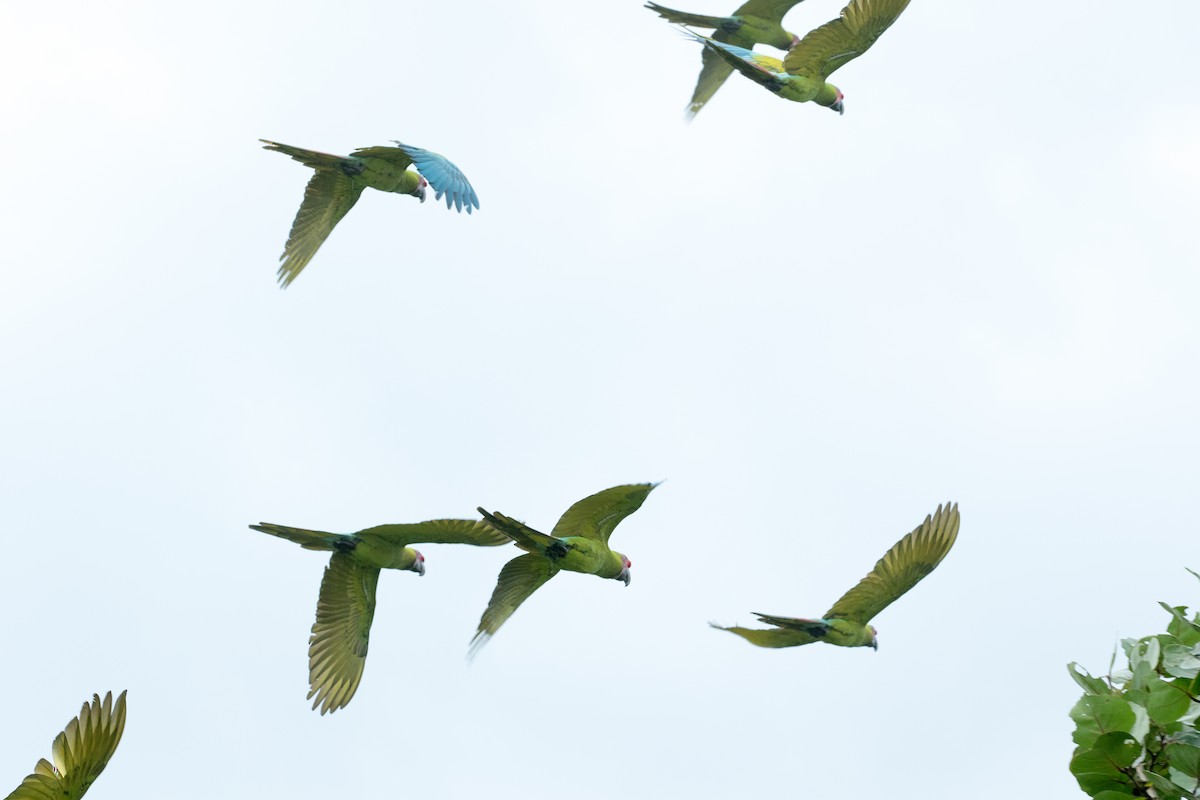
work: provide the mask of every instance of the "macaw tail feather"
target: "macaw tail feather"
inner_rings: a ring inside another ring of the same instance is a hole
[[[831,627],[827,621],[819,619],[812,619],[781,617],[754,612],[756,617],[762,622],[782,628],[803,632],[815,638],[824,638],[828,633]]]
[[[264,144],[264,149],[280,152],[314,169],[329,168],[340,168],[342,162],[346,160],[345,157],[309,150],[275,142],[260,139]]]
[[[654,11],[664,18],[674,23],[706,28],[721,29],[737,21],[727,17],[720,17],[694,14],[670,9],[653,2],[647,2],[645,7]]]
[[[338,534],[290,527],[268,523],[261,523],[257,525],[250,525],[252,529],[286,539],[298,544],[306,549],[321,551],[331,551],[337,549],[345,549],[338,546],[343,540],[352,541],[349,537]]]
[[[757,646],[767,648],[780,648],[797,646],[810,643],[817,640],[801,632],[781,628],[767,629],[753,629],[736,626],[726,627],[710,622],[710,626],[716,629],[730,632]]]
[[[533,529],[521,522],[508,517],[498,512],[493,515],[480,507],[478,511],[489,524],[513,540],[516,545],[524,550],[556,560],[566,556],[569,546],[555,537],[544,534]]]

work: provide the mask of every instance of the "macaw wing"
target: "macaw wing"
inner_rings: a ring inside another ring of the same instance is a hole
[[[889,605],[912,588],[941,562],[954,544],[959,529],[960,517],[956,504],[941,506],[919,526],[900,540],[878,561],[873,570],[854,587],[843,595],[824,616],[845,618],[864,625]]]
[[[400,148],[383,145],[379,145],[354,149],[352,157],[381,159],[390,163],[399,170],[405,170],[414,163],[410,155]]]
[[[296,216],[283,253],[278,271],[278,280],[285,289],[298,275],[312,258],[339,221],[345,216],[358,200],[364,188],[363,184],[357,183],[340,170],[318,168],[306,186],[304,199]]]
[[[789,10],[803,0],[748,0],[734,12],[733,16],[753,16],[780,22]]]
[[[416,168],[435,190],[435,199],[441,199],[445,193],[447,209],[454,206],[457,211],[461,212],[465,206],[467,213],[472,213],[472,208],[480,208],[478,197],[473,188],[463,173],[451,162],[439,154],[395,141],[396,146],[410,157]]]
[[[360,684],[364,669],[370,630],[376,605],[376,592],[380,569],[358,563],[348,554],[334,553],[323,575],[316,613],[309,644],[310,691],[306,699],[314,699],[313,708],[321,707],[321,714],[344,707],[350,702]]]
[[[531,552],[510,560],[502,569],[489,603],[482,616],[469,648],[469,658],[473,658],[523,602],[536,590],[555,575],[560,569],[549,559]]]
[[[103,701],[95,694],[90,704],[84,704],[78,717],[72,719],[54,741],[52,747],[54,765],[40,758],[34,770],[6,800],[75,800],[83,795],[101,773],[113,755],[122,736],[126,718],[126,693],[122,692],[114,704],[111,692],[107,692]]]
[[[791,647],[808,644],[817,641],[816,638],[802,631],[783,628],[761,629],[751,629],[738,626],[724,627],[710,623],[711,627],[733,633],[760,647],[775,648]]]
[[[625,518],[640,508],[647,496],[659,484],[653,483],[642,483],[608,488],[574,503],[561,517],[551,532],[551,536],[558,538],[578,536],[601,541],[606,545],[614,528]]]
[[[706,47],[702,52],[702,68],[688,108],[688,117],[694,117],[712,97],[734,71],[732,66],[726,63],[723,58]]]
[[[837,69],[866,52],[879,37],[898,17],[908,5],[911,0],[852,0],[836,19],[809,32],[785,57],[783,64],[788,73],[824,81]]]
[[[359,531],[356,536],[364,538],[377,538],[397,546],[406,546],[419,543],[446,544],[467,544],[479,546],[496,546],[510,543],[510,538],[485,521],[462,519],[439,519],[416,523],[379,525]]]

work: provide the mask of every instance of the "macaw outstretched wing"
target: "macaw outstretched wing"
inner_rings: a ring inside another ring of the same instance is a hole
[[[114,704],[111,691],[107,693],[103,701],[95,694],[92,702],[84,704],[78,717],[72,719],[54,741],[52,747],[53,764],[43,758],[38,761],[33,772],[5,800],[79,800],[106,767],[122,737],[126,719],[126,694],[123,690]]]
[[[940,504],[934,514],[925,518],[924,522],[896,543],[877,563],[871,572],[836,602],[824,616],[828,618],[841,617],[864,625],[889,605],[912,588],[941,562],[954,544],[959,529],[960,515],[956,504],[947,503],[944,508]]]
[[[394,140],[398,148],[411,158],[414,165],[435,191],[435,198],[440,200],[445,193],[447,209],[453,205],[459,213],[465,207],[468,214],[472,213],[472,208],[480,208],[478,197],[473,188],[461,170],[446,158],[436,153],[417,147],[408,145]]]
[[[811,31],[788,53],[783,62],[784,69],[790,74],[824,81],[837,69],[866,52],[885,30],[893,23],[909,4],[910,0],[851,0],[837,18]]]
[[[346,706],[355,694],[362,678],[376,602],[376,591],[381,569],[360,564],[347,554],[334,552],[322,578],[315,620],[309,642],[310,689],[308,699],[314,699],[313,708],[320,706],[322,715]]]

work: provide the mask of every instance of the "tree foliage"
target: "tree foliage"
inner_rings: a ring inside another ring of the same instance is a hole
[[[1197,800],[1200,796],[1200,730],[1196,729],[1200,710],[1200,613],[1189,617],[1186,606],[1174,607],[1159,603],[1171,616],[1165,633],[1120,642],[1129,667],[1113,671],[1116,653],[1105,678],[1093,677],[1073,662],[1068,665],[1069,673],[1085,692],[1069,714],[1076,725],[1073,738],[1077,746],[1069,766],[1083,791],[1097,800],[1143,797],[1161,800]]]

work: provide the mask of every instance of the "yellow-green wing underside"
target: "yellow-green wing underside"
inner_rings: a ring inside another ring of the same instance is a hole
[[[303,201],[295,219],[281,258],[278,274],[282,286],[287,287],[298,275],[309,262],[337,224],[356,203],[365,187],[340,171],[326,168],[318,168],[306,187]]]
[[[706,48],[702,52],[702,68],[688,108],[689,115],[695,116],[714,95],[733,72],[733,68],[719,55]]]
[[[559,568],[544,556],[529,553],[510,560],[502,569],[498,577],[496,586],[469,648],[469,657],[473,657],[499,629],[504,623],[529,596],[558,572]]]
[[[363,538],[374,537],[398,546],[404,546],[420,543],[447,544],[469,544],[479,546],[495,546],[510,543],[509,538],[486,522],[481,520],[451,519],[441,519],[409,524],[393,524],[376,526],[360,531],[356,535]]]
[[[854,587],[843,595],[824,616],[828,618],[839,617],[865,624],[885,608],[912,588],[941,562],[954,544],[959,529],[960,517],[956,504],[947,504],[944,510],[942,505],[919,526],[900,540],[878,561],[873,570]]]
[[[786,56],[783,63],[787,73],[824,81],[837,69],[865,52],[908,6],[910,0],[852,0],[842,11],[838,18],[809,32]]]
[[[607,545],[611,533],[620,522],[638,509],[657,484],[643,483],[644,484],[623,485],[609,488],[576,502],[562,515],[550,535],[556,537],[578,536],[601,541]]]
[[[375,609],[379,569],[360,564],[347,554],[334,553],[325,571],[321,584],[316,614],[309,645],[310,687],[308,699],[314,698],[313,708],[321,707],[321,714],[341,708],[349,703],[360,684],[364,669],[370,629]]]
[[[113,755],[122,736],[126,718],[126,693],[122,692],[114,704],[111,691],[102,702],[97,694],[90,704],[84,704],[78,717],[72,719],[53,742],[52,750],[54,765],[42,758],[36,765],[35,770],[5,800],[75,800],[83,795],[101,773]]]

